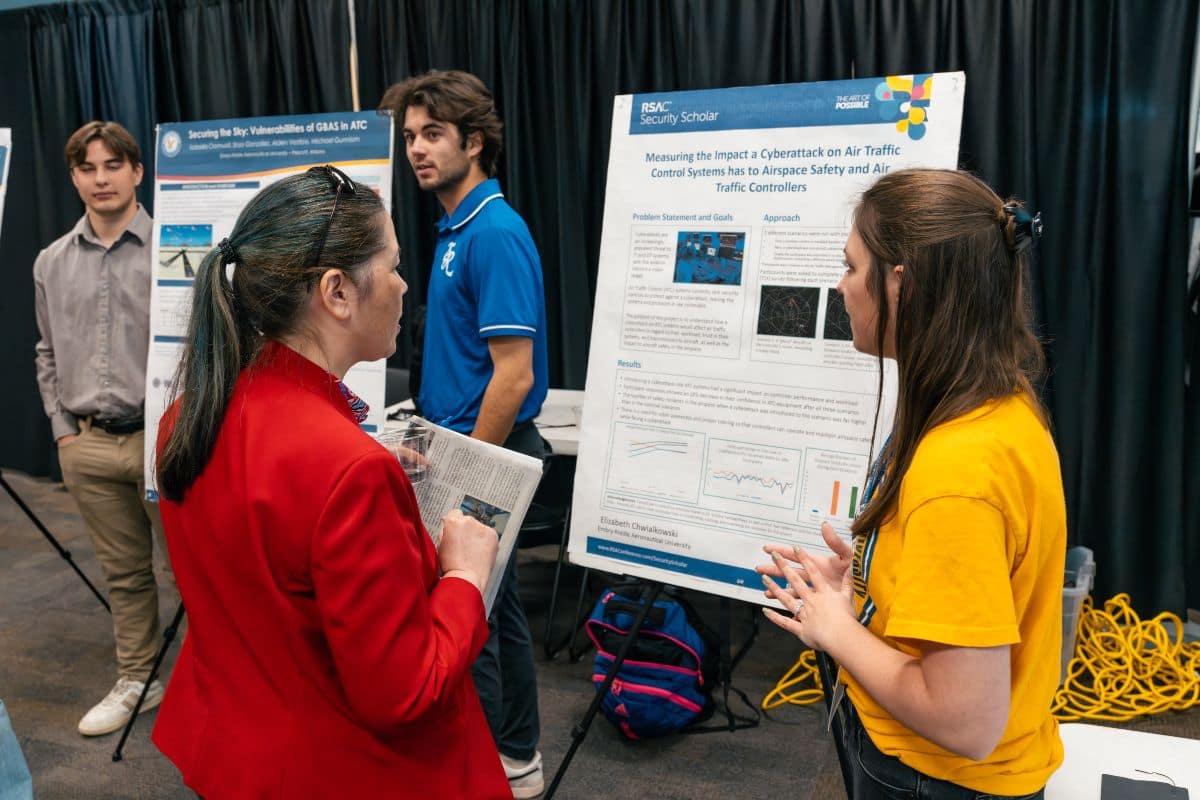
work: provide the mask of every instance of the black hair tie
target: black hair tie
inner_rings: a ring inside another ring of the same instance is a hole
[[[235,249],[228,237],[221,239],[218,244],[218,248],[220,252],[220,265],[225,265],[238,262],[237,254]]]
[[[1041,212],[1031,216],[1028,211],[1016,205],[1004,205],[1003,210],[1006,215],[1014,220],[1015,224],[1013,248],[1018,253],[1030,248],[1034,241],[1041,238],[1044,229]]]

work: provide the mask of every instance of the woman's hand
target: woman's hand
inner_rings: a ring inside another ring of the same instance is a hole
[[[785,615],[770,609],[764,609],[764,613],[770,621],[795,635],[811,648],[829,651],[829,643],[836,640],[846,623],[857,625],[854,612],[850,570],[852,551],[837,535],[827,522],[822,527],[823,538],[833,551],[831,556],[816,557],[799,547],[787,548],[771,544],[763,549],[772,557],[772,563],[757,568],[763,575],[766,596],[779,601],[791,614]],[[786,588],[780,586],[771,576],[781,578],[787,582]]]
[[[838,535],[830,524],[827,522],[822,524],[822,533],[825,543],[834,553],[830,556],[812,556],[827,582],[834,584],[840,584],[844,575],[852,565],[853,549]],[[770,544],[764,547],[764,552],[773,557],[776,553],[793,565],[798,565],[800,548],[795,546]],[[773,562],[755,568],[759,573],[778,578],[784,577],[778,567]]]
[[[476,586],[482,594],[485,590],[497,556],[499,537],[495,530],[455,509],[447,513],[443,518],[442,532],[439,547],[439,561],[444,577],[454,573],[454,577],[461,577]]]

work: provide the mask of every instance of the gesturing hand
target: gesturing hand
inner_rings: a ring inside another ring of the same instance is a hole
[[[770,621],[801,639],[808,647],[828,651],[830,643],[837,640],[839,631],[847,624],[857,624],[854,613],[850,569],[851,551],[827,523],[822,526],[823,537],[835,555],[817,557],[798,547],[791,548],[790,556],[784,557],[789,548],[772,545],[763,548],[772,558],[772,564],[757,568],[763,575],[766,596],[780,602],[791,614],[785,615],[771,609],[764,609],[764,613]],[[787,588],[782,587],[769,576],[779,577],[787,582]]]
[[[834,553],[829,556],[812,556],[819,571],[829,583],[840,584],[844,574],[849,570],[852,562],[853,550],[836,532],[830,524],[827,522],[822,524],[822,535],[826,544]],[[794,565],[799,563],[798,558],[799,548],[794,546],[772,544],[764,546],[764,551],[772,557],[777,554]],[[759,573],[778,578],[784,577],[773,561],[755,568]]]

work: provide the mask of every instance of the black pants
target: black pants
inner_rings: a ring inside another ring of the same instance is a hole
[[[533,758],[540,736],[540,724],[531,631],[519,596],[517,573],[517,553],[514,549],[497,595],[489,622],[490,635],[472,668],[472,676],[498,750],[506,756],[523,761]],[[507,449],[544,459],[548,451],[535,426],[531,422],[514,429],[504,444]]]
[[[852,800],[1042,800],[1045,790],[1018,797],[987,794],[946,781],[933,778],[903,764],[898,758],[883,754],[873,743],[863,727],[851,702],[847,698],[839,709],[842,725],[842,737],[845,757],[849,762],[853,783]]]

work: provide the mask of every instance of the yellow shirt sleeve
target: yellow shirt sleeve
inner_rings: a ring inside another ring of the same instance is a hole
[[[885,631],[886,637],[915,639],[955,646],[987,647],[1018,643],[1020,639],[1006,549],[1006,525],[1004,515],[986,500],[959,496],[944,496],[927,500],[909,514],[903,525],[903,545],[896,575],[895,592]]]

